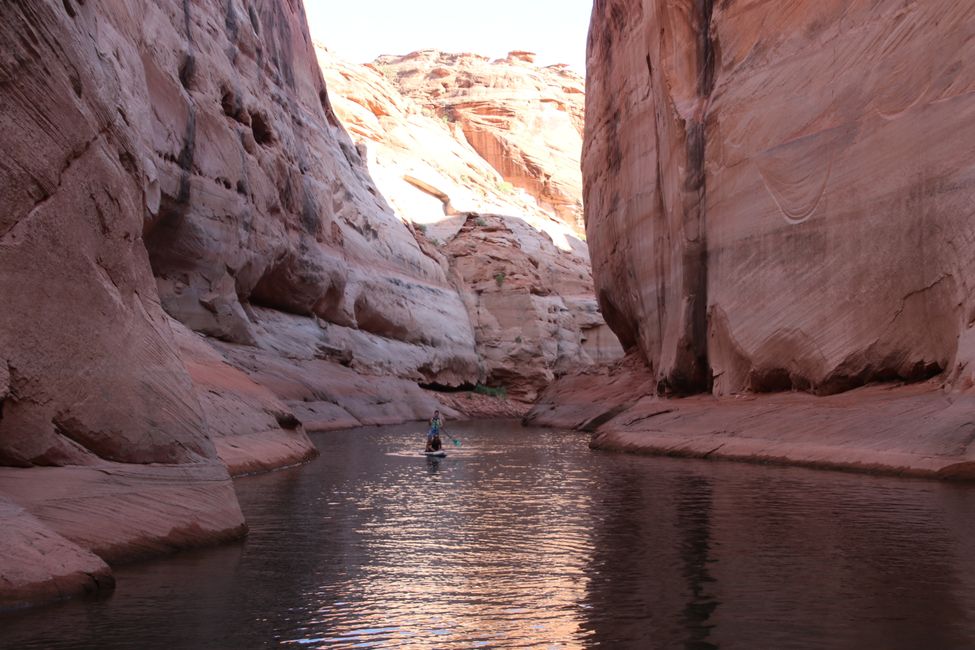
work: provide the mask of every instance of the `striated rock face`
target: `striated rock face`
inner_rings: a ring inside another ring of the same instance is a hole
[[[975,72],[966,62],[975,48],[975,9],[968,3],[795,2],[784,8],[776,4],[607,0],[596,3],[590,37],[586,144],[583,162],[588,231],[598,295],[605,317],[627,347],[638,348],[648,361],[661,392],[726,394],[797,389],[829,394],[877,380],[918,380],[944,373],[960,387],[971,383],[975,224],[969,215],[975,175],[968,153],[975,136],[973,123]]]
[[[946,478],[975,478],[972,413],[975,408],[975,298],[975,222],[970,218],[975,172],[968,153],[975,139],[975,69],[966,63],[975,46],[975,8],[968,3],[801,2],[777,3],[601,0],[595,4],[590,35],[586,140],[583,161],[589,239],[600,306],[631,355],[643,357],[647,370],[618,372],[615,394],[589,390],[590,378],[580,374],[547,391],[529,417],[535,422],[595,422],[592,447],[647,453],[790,463]],[[676,401],[667,395],[704,393]]]
[[[408,223],[420,224],[430,239],[444,240],[458,232],[465,213],[481,212],[522,216],[561,241],[572,231],[533,196],[515,186],[468,142],[460,123],[440,116],[421,102],[403,94],[393,81],[387,78],[376,64],[358,65],[340,59],[319,43],[316,51],[336,114],[364,154],[371,176],[398,216]],[[581,173],[577,170],[580,186],[577,196],[581,197]],[[576,156],[582,146],[578,138]]]
[[[382,56],[373,63],[399,90],[450,124],[456,125],[473,148],[500,173],[511,186],[523,189],[543,206],[571,225],[582,229],[581,181],[579,163],[583,126],[584,80],[563,65],[539,67],[530,52],[511,52],[507,59],[493,61],[475,54],[453,54],[425,50],[402,56]]]
[[[332,112],[299,5],[266,2],[249,9],[242,3],[207,3],[195,10],[174,2],[149,10],[150,37],[159,55],[124,79],[126,87],[139,88],[153,110],[130,116],[155,169],[161,197],[158,210],[147,219],[145,240],[163,305],[170,314],[194,330],[234,343],[272,347],[252,306],[262,306],[326,322],[350,331],[349,337],[366,347],[375,336],[415,348],[425,364],[401,369],[421,380],[453,384],[476,375],[476,358],[464,308],[436,262],[427,257],[376,191],[356,150]]]
[[[540,389],[558,375],[620,356],[620,345],[599,314],[594,298],[587,248],[553,208],[522,190],[518,190],[470,144],[461,123],[432,116],[430,109],[405,96],[377,70],[386,70],[381,60],[375,65],[360,66],[343,61],[320,46],[318,54],[337,114],[357,140],[357,149],[365,151],[370,172],[400,218],[413,224],[415,236],[426,254],[441,264],[465,302],[473,328],[481,370],[480,381],[505,388],[511,396],[532,401]],[[522,61],[506,61],[488,65],[495,77],[534,75],[555,74]],[[454,66],[452,74],[466,74],[472,61],[484,62],[478,57],[442,55],[437,60]],[[508,98],[483,97],[484,106],[507,105]],[[480,88],[457,89],[455,99],[478,95]],[[540,126],[544,139],[558,139],[560,131]],[[478,83],[495,83],[479,77]]]

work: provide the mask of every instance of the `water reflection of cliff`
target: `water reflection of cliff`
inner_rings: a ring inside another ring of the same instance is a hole
[[[594,552],[587,570],[590,579],[586,605],[587,619],[583,626],[591,635],[592,641],[611,647],[667,648],[677,646],[709,649],[710,619],[718,603],[710,596],[712,579],[708,567],[711,544],[711,487],[708,478],[691,475],[672,477],[678,480],[664,480],[658,475],[649,474],[637,464],[620,459],[619,471],[605,477],[597,492],[597,511],[601,514],[594,524]]]
[[[798,470],[757,468],[726,463],[624,461],[614,456],[618,471],[605,477],[595,494],[594,551],[586,570],[589,579],[583,627],[595,641],[614,647],[670,648],[769,647],[881,647],[885,648],[968,647],[974,622],[970,605],[975,597],[975,568],[970,557],[975,523],[969,522],[975,495],[971,490],[947,485]]]

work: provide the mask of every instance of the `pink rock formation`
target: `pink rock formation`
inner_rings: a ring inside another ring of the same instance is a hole
[[[87,565],[86,549],[113,561],[242,535],[244,526],[227,469],[239,473],[299,462],[314,452],[300,422],[288,407],[184,328],[183,324],[209,335],[279,351],[282,336],[259,319],[262,304],[301,314],[305,330],[327,319],[352,343],[371,351],[389,339],[412,353],[397,370],[421,380],[459,383],[475,379],[478,365],[466,309],[437,262],[422,254],[414,238],[378,196],[350,142],[331,112],[300,7],[292,3],[77,2],[70,0],[5,7],[0,56],[5,154],[0,163],[0,304],[0,466],[0,496],[12,503],[11,528],[21,530],[11,547],[38,537],[67,540],[48,545],[65,571],[23,571],[10,564],[23,554],[5,552],[0,569],[3,602],[29,594],[54,594],[44,584],[70,585],[58,597],[87,587],[69,577]],[[320,345],[311,334],[291,347]]]
[[[975,74],[964,62],[975,26],[975,10],[965,3],[946,1],[895,7],[882,3],[798,2],[787,8],[736,3],[640,2],[613,0],[596,5],[590,42],[585,170],[589,236],[599,296],[608,320],[628,345],[641,347],[663,389],[686,393],[712,389],[717,394],[799,388],[828,394],[875,380],[926,378],[971,360],[958,344],[975,319],[971,288],[975,259],[959,242],[975,238],[968,205],[975,179],[965,153],[975,134],[965,116],[975,107],[968,96]]]
[[[372,67],[347,63],[320,46],[318,54],[337,114],[357,139],[357,149],[366,151],[370,172],[400,218],[415,224],[418,239],[426,254],[442,263],[467,305],[483,372],[480,380],[494,386],[504,386],[510,396],[529,401],[555,376],[620,356],[619,343],[603,322],[595,303],[586,246],[551,207],[546,207],[526,193],[506,188],[504,177],[472,147],[458,124],[431,116],[429,109],[402,95],[392,83]],[[520,78],[532,70],[541,75],[548,72],[507,60],[490,65],[491,79]],[[454,61],[439,74],[465,74],[471,57],[443,54],[440,62]],[[545,138],[557,140],[560,131],[541,126]],[[457,100],[480,91],[473,87],[454,93]],[[487,101],[511,109],[510,97]],[[482,84],[498,85],[494,80],[483,79]]]
[[[4,558],[3,571],[0,575],[0,610],[17,608],[40,602],[57,600],[67,594],[90,592],[111,588],[113,581],[109,567],[101,558],[62,537],[18,506],[5,499],[0,499],[0,557]]]
[[[450,54],[428,49],[403,56],[382,56],[373,63],[401,92],[461,129],[467,141],[514,187],[522,188],[566,222],[582,230],[581,182],[579,163],[583,125],[584,80],[564,66],[538,67],[531,52],[512,51],[507,59],[494,61],[476,54]]]
[[[509,394],[526,401],[534,401],[539,391],[556,377],[601,361],[609,361],[619,356],[619,343],[609,331],[595,305],[587,253],[584,245],[576,239],[574,249],[564,251],[521,220],[488,215],[468,216],[461,230],[443,247],[452,267],[462,280],[467,303],[471,312],[479,351],[489,385],[506,387]]]
[[[975,131],[970,118],[975,72],[963,62],[974,52],[975,9],[967,3],[796,2],[788,4],[608,0],[595,5],[589,43],[587,126],[583,159],[588,232],[598,296],[606,318],[627,348],[644,356],[659,394],[711,393],[722,398],[664,402],[651,395],[606,423],[594,440],[598,446],[744,458],[760,458],[938,474],[969,466],[971,394],[941,395],[939,383],[962,392],[972,387],[975,257],[963,242],[975,242],[975,222],[969,217],[975,174],[967,156]],[[750,401],[747,407],[726,396],[794,390],[833,395],[871,382],[932,379],[932,383],[890,391],[869,390],[823,399],[787,396]],[[563,392],[550,406],[583,399]]]

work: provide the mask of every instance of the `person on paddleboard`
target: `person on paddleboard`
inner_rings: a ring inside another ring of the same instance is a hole
[[[429,420],[429,427],[427,436],[426,451],[428,452],[440,450],[442,446],[440,433],[444,423],[444,419],[439,410],[435,410],[433,417]]]

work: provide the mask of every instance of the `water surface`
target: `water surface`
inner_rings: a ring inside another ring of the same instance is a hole
[[[316,435],[322,457],[303,467],[238,480],[237,487],[252,532],[245,542],[117,569],[117,591],[106,599],[81,601],[0,617],[0,646],[12,648],[349,648],[353,647],[454,648],[975,648],[975,489],[971,486],[716,462],[645,458],[589,451],[581,434],[523,429],[511,421],[454,424],[452,433],[463,442],[444,460],[426,459],[415,450],[422,440],[415,425]]]

